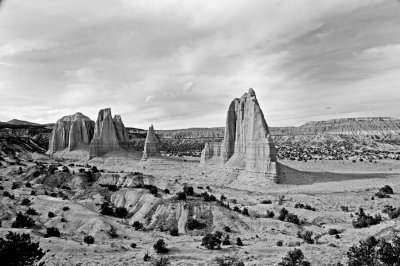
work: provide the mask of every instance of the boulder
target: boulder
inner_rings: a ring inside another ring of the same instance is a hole
[[[159,156],[160,156],[159,145],[159,143],[156,137],[153,125],[151,125],[148,130],[145,142],[144,148],[143,155],[142,159],[145,160],[150,157]]]
[[[110,107],[105,109],[101,109],[99,112],[94,131],[93,138],[90,144],[90,158],[100,156],[112,151],[121,151],[123,147],[127,145],[129,140],[127,131],[122,121],[120,116],[115,116],[113,120]]]
[[[207,144],[202,153],[202,161],[206,162],[214,157],[219,157],[224,165],[234,168],[244,169],[249,172],[258,173],[277,182],[276,162],[277,160],[276,150],[267,124],[262,111],[257,100],[254,90],[249,89],[248,93],[245,93],[240,99],[236,98],[231,103],[228,110],[224,135],[224,139],[221,143]]]
[[[80,149],[84,150],[88,150],[89,145],[94,133],[94,121],[91,120],[86,116],[79,112],[73,115],[65,116],[58,120],[54,126],[53,130],[51,134],[49,145],[48,154],[53,154],[59,151],[67,150],[69,152]]]

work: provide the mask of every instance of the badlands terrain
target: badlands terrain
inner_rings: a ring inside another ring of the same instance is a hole
[[[120,116],[112,117],[110,109],[101,109],[96,122],[80,113],[63,117],[54,124],[40,125],[18,120],[0,123],[0,217],[1,223],[0,236],[4,237],[9,231],[29,234],[33,242],[38,242],[45,253],[41,261],[48,265],[278,265],[291,252],[300,249],[306,262],[279,265],[399,265],[355,261],[348,253],[350,249],[371,236],[390,242],[400,231],[400,175],[399,146],[400,120],[389,118],[364,118],[311,122],[299,127],[268,128],[253,90],[249,91],[240,98],[233,100],[228,110],[225,128],[173,130],[154,130],[153,125],[147,130],[125,127]],[[162,238],[167,248],[154,248],[155,243]]]

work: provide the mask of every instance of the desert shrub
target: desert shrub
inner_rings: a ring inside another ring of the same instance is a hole
[[[153,260],[152,265],[155,266],[164,266],[168,264],[169,262],[169,258],[167,257],[160,257],[162,258],[157,258]]]
[[[297,202],[294,207],[295,208],[300,208],[313,211],[316,211],[316,209],[307,204],[304,204]]]
[[[8,191],[4,191],[3,193],[3,197],[9,197],[10,193]]]
[[[263,200],[262,199],[261,204],[272,204],[272,201],[270,200]]]
[[[157,187],[153,186],[149,189],[149,190],[151,194],[156,195],[157,195],[158,191]]]
[[[128,212],[126,208],[124,207],[118,207],[117,209],[116,207],[115,215],[116,217],[121,218],[126,218],[128,214]]]
[[[118,187],[115,185],[108,185],[108,190],[114,192],[118,190]]]
[[[187,222],[187,223],[186,227],[187,225],[188,230],[196,230],[194,229],[200,230],[206,228],[207,226],[206,224],[199,221],[193,218],[189,218]]]
[[[179,231],[178,228],[175,227],[170,230],[170,235],[173,236],[178,236],[179,235]]]
[[[221,194],[220,199],[220,201],[223,201],[227,199],[227,197],[225,195]]]
[[[314,244],[314,240],[312,238],[313,233],[312,231],[308,231],[302,232],[298,231],[297,236],[298,238],[303,239],[306,243],[310,244]]]
[[[25,198],[24,198],[21,203],[21,205],[25,206],[29,206],[31,201],[29,199]]]
[[[36,193],[33,189],[30,194],[30,195],[35,196],[36,196]]]
[[[274,213],[273,211],[267,210],[266,215],[267,218],[273,218],[275,214]]]
[[[143,224],[142,223],[138,221],[133,221],[135,222],[131,225],[136,229],[134,230],[139,230],[143,228]]]
[[[183,192],[188,196],[193,196],[194,194],[194,190],[192,186],[186,186],[183,188]]]
[[[137,246],[137,244],[135,243],[131,243],[130,247],[132,248],[136,248]]]
[[[17,182],[13,182],[12,185],[11,189],[14,190],[20,187],[18,183]]]
[[[49,227],[51,228],[47,228],[46,233],[44,237],[46,238],[53,237],[60,237],[60,233],[58,229],[54,227]]]
[[[92,166],[90,170],[91,170],[92,173],[97,173],[98,171],[97,167],[96,166]]]
[[[392,188],[388,185],[385,185],[385,186],[379,189],[379,193],[380,192],[387,194],[394,194],[394,192]]]
[[[53,197],[57,198],[58,196],[58,194],[54,192],[50,193],[50,196]]]
[[[230,233],[228,232],[232,232],[231,231],[230,227],[226,226],[224,227],[224,231]]]
[[[9,194],[8,198],[12,200],[16,199],[14,198],[16,197],[12,194]]]
[[[150,260],[151,258],[151,257],[148,253],[147,251],[143,258],[144,261],[146,262]]]
[[[379,198],[390,198],[390,195],[387,194],[381,191],[379,191],[375,193],[375,196]]]
[[[165,241],[162,239],[158,239],[156,243],[153,246],[154,250],[158,253],[167,253],[168,251],[168,249],[167,249]]]
[[[282,261],[277,264],[280,266],[311,266],[311,263],[305,259],[304,255],[300,249],[295,248],[293,251],[289,251],[286,256],[282,258]]]
[[[222,245],[231,245],[230,238],[228,234],[226,234],[222,242]]]
[[[70,208],[67,206],[65,206],[65,208],[64,206],[62,210],[64,211],[68,211]]]
[[[56,215],[52,212],[48,212],[48,217],[50,218],[54,218],[55,216]]]
[[[295,224],[300,225],[301,223],[297,215],[296,215],[292,213],[288,213],[286,217],[285,221],[288,222]]]
[[[391,241],[391,243],[382,238],[378,240],[373,236],[368,238],[364,241],[360,241],[358,245],[351,246],[347,253],[348,261],[348,266],[370,265],[383,266],[396,265],[400,265],[400,237],[396,236]]]
[[[243,208],[242,213],[243,215],[248,216],[249,216],[249,213],[247,208],[245,208],[247,207]]]
[[[33,265],[37,262],[41,260],[45,253],[39,246],[39,242],[32,242],[29,234],[20,234],[9,232],[4,238],[0,238],[0,256],[2,265],[18,266],[27,265]]]
[[[278,240],[276,244],[278,246],[283,246],[283,241],[282,240]]]
[[[169,189],[165,189],[162,191],[166,194],[170,194],[170,190]]]
[[[220,266],[244,266],[244,263],[237,258],[235,257],[224,257],[218,258],[218,257],[214,259],[217,265]]]
[[[78,171],[80,172],[78,173],[84,173],[85,171],[85,169],[84,168],[80,168]]]
[[[383,211],[381,212],[388,214],[388,216],[392,219],[398,218],[400,215],[400,208],[394,208],[393,206],[389,205],[385,205]]]
[[[179,200],[186,200],[186,194],[183,192],[179,192],[177,193],[178,199]]]
[[[63,166],[62,168],[62,172],[69,173],[70,171],[68,167],[67,166]]]
[[[241,211],[239,207],[237,206],[236,206],[232,209],[236,212],[239,212],[240,214]]]
[[[236,241],[236,245],[239,246],[243,246],[243,245],[242,241],[240,237],[237,237]]]
[[[28,181],[25,185],[25,187],[30,188],[32,187],[30,183]]]
[[[339,234],[339,231],[336,229],[329,229],[328,234],[331,235],[335,235]]]
[[[86,244],[93,244],[95,240],[93,236],[87,235],[86,235],[83,240]]]
[[[60,222],[66,223],[67,221],[63,216],[60,220]]]
[[[112,238],[118,238],[119,234],[118,236],[117,229],[113,226],[111,226],[109,230],[108,229],[107,234]]]
[[[14,228],[28,228],[32,227],[35,223],[34,223],[33,219],[26,215],[24,215],[20,212],[19,212],[16,217],[15,221],[12,223],[11,227]]]
[[[106,202],[106,201],[102,203],[100,209],[100,213],[103,215],[114,216],[114,212],[112,207],[109,202]]]
[[[341,206],[341,210],[345,212],[348,212],[349,210],[350,209],[346,206]]]
[[[201,245],[206,247],[207,249],[211,250],[215,249],[219,249],[221,244],[221,238],[219,234],[215,234],[209,233],[202,238],[202,243]]]
[[[355,213],[358,215],[357,219],[352,221],[352,224],[354,228],[360,228],[369,227],[373,225],[379,224],[382,220],[381,216],[379,215],[375,215],[374,217],[365,213],[363,209],[364,208],[360,208],[358,213]]]
[[[29,207],[26,211],[26,214],[29,215],[36,215],[39,213],[33,208]]]
[[[41,174],[42,173],[38,170],[37,170],[33,172],[32,176],[35,178],[39,177]]]
[[[279,212],[278,220],[283,221],[285,221],[286,218],[289,213],[289,211],[284,208],[282,208]]]
[[[2,186],[0,186],[0,190],[4,190],[4,187]]]

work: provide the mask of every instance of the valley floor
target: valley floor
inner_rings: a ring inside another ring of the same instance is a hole
[[[32,178],[32,169],[36,169],[36,164],[26,161],[22,167],[23,174],[17,175],[18,165],[8,165],[0,169],[1,183],[5,190],[15,195],[15,200],[1,195],[0,218],[2,222],[1,237],[9,231],[30,233],[35,241],[39,241],[42,248],[48,251],[45,257],[46,265],[151,265],[151,262],[144,262],[143,257],[147,252],[154,258],[169,256],[170,265],[219,265],[215,258],[230,257],[243,261],[245,265],[276,265],[291,249],[300,248],[312,265],[334,265],[338,262],[346,263],[346,253],[351,246],[372,235],[389,239],[400,232],[400,218],[392,219],[382,212],[385,205],[400,207],[400,162],[380,160],[375,163],[344,161],[282,161],[280,166],[281,184],[274,184],[257,176],[250,176],[237,169],[223,169],[215,165],[201,165],[196,158],[157,158],[142,162],[136,157],[124,158],[110,157],[90,160],[88,164],[104,170],[99,180],[118,180],[108,181],[112,185],[121,185],[121,189],[106,196],[96,184],[88,186],[72,174],[61,181],[73,189],[63,192],[69,199],[45,195],[44,190],[59,191],[63,189],[38,180],[56,177],[43,174],[37,179]],[[155,197],[142,189],[124,187],[122,177],[131,172],[140,172],[144,174],[144,180],[161,189],[169,188],[170,194],[160,192]],[[201,246],[201,240],[206,231],[223,231],[227,225],[231,229],[230,238],[233,245],[224,245],[218,250],[208,250]],[[18,229],[10,228],[17,212],[25,212],[28,207],[19,205],[23,198],[30,198],[30,206],[38,211],[39,215],[34,218],[37,226],[31,229]],[[192,186],[197,194],[207,192],[219,199],[223,194],[231,209],[220,207],[216,202],[205,202],[195,197],[188,197],[186,201],[177,201],[175,195],[186,186]],[[370,215],[380,214],[384,220],[379,224],[359,229],[353,228],[352,223],[360,206]],[[125,206],[129,213],[126,219],[100,215],[99,208],[106,197],[117,206]],[[305,221],[302,226],[276,219],[282,207]],[[184,223],[191,217],[209,222],[206,230],[188,230]],[[154,253],[153,244],[160,238],[164,239],[170,251],[165,256]],[[374,195],[384,184],[392,187],[395,193],[389,198],[379,198]],[[312,231],[315,244],[308,244],[296,236],[299,231]],[[173,220],[179,228],[179,236],[171,236],[162,226]],[[45,228],[55,226],[61,231],[61,237],[43,238]],[[148,230],[136,231],[131,225],[136,220],[143,221]],[[10,188],[15,180],[24,184],[28,181],[32,182],[32,188],[21,186],[15,189]],[[87,246],[82,240],[85,235],[94,235],[95,243]],[[249,216],[231,210],[235,206],[248,209]],[[295,207],[296,203],[309,204],[315,211]],[[108,232],[112,226],[119,235],[112,239]],[[338,229],[339,237],[328,234],[329,229]],[[69,166],[69,170],[78,173],[81,166]],[[237,236],[243,241],[243,247],[235,244]],[[266,218],[267,211],[275,212],[274,218]],[[62,165],[68,165],[73,161],[58,161]],[[54,212],[55,218],[49,218],[47,212]],[[137,243],[137,248],[130,248],[131,243]],[[32,190],[37,191],[37,196],[30,195]],[[51,158],[40,161],[55,162]],[[270,204],[261,204],[266,200],[270,200]],[[79,165],[87,162],[72,162]],[[282,247],[276,244],[282,240]],[[68,205],[68,211],[63,210]]]

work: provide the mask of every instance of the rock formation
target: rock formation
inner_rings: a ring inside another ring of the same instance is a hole
[[[145,160],[150,157],[154,156],[158,156],[160,155],[159,148],[159,144],[157,139],[155,133],[153,125],[151,125],[148,130],[145,142],[144,148],[143,155],[142,159]]]
[[[48,152],[50,154],[67,149],[68,152],[78,149],[87,150],[94,133],[94,122],[84,115],[79,112],[73,115],[65,116],[58,120],[53,129],[51,134]]]
[[[269,129],[257,100],[254,90],[249,89],[248,93],[246,93],[239,99],[234,99],[231,103],[228,110],[223,142],[219,143],[210,143],[205,146],[201,156],[202,162],[205,162],[213,157],[219,157],[224,165],[232,167],[244,169],[249,172],[260,173],[269,178],[277,182],[276,163],[277,158],[275,147]]]
[[[113,120],[110,107],[105,109],[101,109],[99,112],[94,131],[93,138],[90,144],[90,158],[103,155],[104,154],[111,151],[119,151],[123,148],[127,147],[129,139],[128,137],[128,133],[119,115],[115,116]]]

